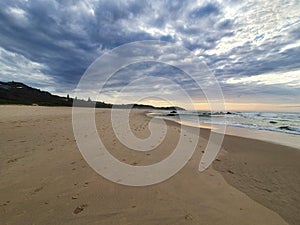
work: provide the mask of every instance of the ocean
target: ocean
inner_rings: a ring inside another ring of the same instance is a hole
[[[228,126],[244,128],[260,130],[264,130],[284,133],[296,135],[300,135],[300,113],[280,112],[217,112],[214,113],[206,111],[178,111],[174,112],[166,111],[161,110],[156,112],[150,113],[149,116],[158,117],[177,121],[183,124],[187,124],[193,126],[202,126],[206,127],[212,125],[224,125]]]

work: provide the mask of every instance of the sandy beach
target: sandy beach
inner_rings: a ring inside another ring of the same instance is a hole
[[[145,187],[131,187],[113,183],[100,176],[90,168],[78,150],[72,127],[72,109],[65,107],[11,106],[0,106],[0,174],[0,224],[41,224],[45,225],[50,224],[149,224],[189,224],[222,225],[227,224],[238,225],[247,224],[251,225],[300,224],[300,176],[300,149],[263,141],[230,135],[226,135],[222,149],[214,163],[204,172],[198,172],[199,161],[205,148],[209,134],[208,130],[203,129],[195,153],[182,170],[174,176],[161,183]],[[111,126],[110,109],[96,109],[96,122],[99,135],[112,155],[121,161],[135,166],[150,165],[163,159],[169,155],[177,144],[180,128],[176,122],[166,121],[168,126],[166,138],[157,148],[149,152],[137,152],[129,149],[118,141]],[[146,138],[150,134],[147,126],[151,118],[147,117],[144,110],[132,110],[130,125],[137,137]],[[187,133],[192,133],[195,128],[185,127]]]

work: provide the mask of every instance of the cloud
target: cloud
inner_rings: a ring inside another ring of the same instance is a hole
[[[205,5],[200,7],[193,10],[192,11],[189,15],[190,18],[193,19],[197,18],[201,18],[209,16],[213,14],[218,14],[219,12],[219,8],[215,5],[211,3],[209,3]]]
[[[19,80],[37,87],[52,87],[51,91],[58,93],[65,93],[73,90],[84,72],[95,59],[104,53],[120,45],[134,41],[149,40],[160,40],[172,42],[189,49],[205,62],[220,82],[224,91],[229,97],[238,96],[242,99],[257,98],[263,95],[270,101],[284,102],[288,97],[291,103],[295,97],[300,97],[298,83],[294,81],[298,75],[292,71],[300,71],[300,36],[299,32],[300,24],[300,2],[279,0],[273,1],[217,1],[186,0],[140,1],[136,0],[118,1],[91,0],[79,1],[67,1],[49,0],[23,1],[13,0],[0,2],[0,46],[1,80]],[[143,71],[153,75],[153,82],[160,82],[159,77],[177,74],[174,68],[168,67],[148,65]],[[140,67],[129,67],[127,71],[134,75],[130,77],[124,73],[119,81],[115,80],[110,89],[116,89],[125,83],[133,79],[137,79],[143,74],[139,73]],[[185,87],[194,86],[188,81],[184,80],[180,83]],[[154,84],[150,82],[143,87],[150,91]],[[165,57],[175,57],[170,54]]]
[[[300,70],[298,71],[291,71],[283,73],[277,73],[262,74],[254,76],[248,76],[236,78],[230,78],[225,81],[226,83],[231,84],[247,84],[268,85],[276,85],[281,84],[290,87],[295,87],[300,88]]]
[[[28,84],[29,83],[34,86],[43,87],[54,91],[55,90],[52,86],[56,84],[55,83],[51,76],[47,76],[41,72],[47,67],[45,65],[29,60],[22,55],[15,53],[10,52],[0,47],[0,56],[1,80],[14,81],[23,82]]]

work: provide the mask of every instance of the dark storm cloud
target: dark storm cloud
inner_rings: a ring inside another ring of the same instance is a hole
[[[118,21],[128,18],[131,15],[136,16],[137,13],[141,12],[143,6],[139,4],[129,5],[110,3],[111,2],[97,4],[93,12],[83,7],[89,7],[85,3],[79,4],[75,7],[70,1],[61,1],[60,3],[55,1],[31,1],[27,2],[11,1],[1,2],[0,19],[1,32],[0,35],[0,43],[3,48],[8,51],[17,53],[32,61],[44,64],[47,66],[41,71],[52,76],[59,82],[77,82],[80,77],[92,61],[106,49],[110,49],[124,43],[141,39],[149,39],[149,35],[137,32],[128,34],[121,26]],[[18,12],[17,10],[23,10]]]
[[[94,49],[94,43],[89,42],[87,38],[80,33],[76,33],[76,28],[72,28],[66,19],[68,15],[64,14],[63,10],[59,10],[57,5],[52,2],[43,2],[34,1],[26,3],[17,3],[12,1],[7,5],[3,6],[4,2],[1,3],[0,22],[2,28],[0,41],[2,47],[8,51],[17,53],[24,56],[29,60],[44,64],[48,67],[42,70],[45,74],[49,74],[59,81],[68,82],[68,79],[72,79],[83,73],[86,67],[95,56]],[[24,17],[18,18],[17,15],[12,16],[9,12],[10,7],[16,7],[25,11]]]
[[[215,5],[211,3],[208,3],[208,4],[201,7],[197,8],[193,10],[192,11],[189,15],[189,16],[191,19],[200,18],[206,17],[213,14],[219,14],[219,8]]]

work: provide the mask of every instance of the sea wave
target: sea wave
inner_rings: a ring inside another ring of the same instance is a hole
[[[247,124],[231,123],[213,122],[207,121],[202,122],[205,124],[220,125],[224,125],[228,126],[244,128],[251,129],[262,130],[279,132],[284,133],[291,134],[300,135],[300,128],[290,127],[289,126],[285,127],[271,128],[273,127],[263,127],[255,125]]]
[[[198,111],[161,111],[153,114],[153,116],[158,116],[167,118],[171,118],[179,121],[193,123],[194,120],[196,127],[199,122],[203,124],[225,125],[228,126],[244,128],[251,129],[272,131],[296,135],[300,135],[300,114],[298,113],[257,112],[220,112]],[[226,121],[224,124],[224,116]]]

